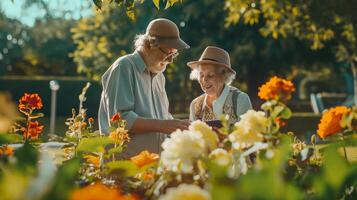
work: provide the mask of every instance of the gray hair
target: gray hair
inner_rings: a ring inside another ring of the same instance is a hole
[[[216,74],[222,77],[223,80],[226,85],[230,85],[233,81],[235,78],[236,74],[223,67],[217,67],[215,71]],[[197,67],[193,69],[190,74],[190,78],[191,80],[195,80],[199,81],[200,75],[199,67]]]
[[[134,43],[135,50],[142,50],[147,47],[149,46],[153,47],[158,45],[156,38],[148,35],[146,34],[139,34],[135,36]]]

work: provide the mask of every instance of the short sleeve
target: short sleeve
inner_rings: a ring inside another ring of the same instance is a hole
[[[240,118],[240,115],[245,114],[248,110],[252,109],[252,105],[249,97],[246,93],[242,92],[238,95],[237,104],[237,108],[236,113],[239,118]]]
[[[134,110],[135,99],[134,94],[134,85],[135,87],[133,67],[129,62],[124,59],[122,59],[114,66],[108,75],[107,80],[103,84],[103,90],[105,97],[106,102],[105,103],[107,107],[108,121],[109,122],[111,117],[116,113],[120,112],[123,119],[127,121],[127,129],[130,130],[133,124],[138,116],[133,110]]]

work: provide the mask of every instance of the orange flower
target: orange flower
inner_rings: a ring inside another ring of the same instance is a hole
[[[5,145],[1,147],[0,148],[0,157],[4,155],[8,156],[12,156],[13,154],[13,148],[8,146],[9,145]]]
[[[286,124],[286,122],[284,121],[279,117],[274,120],[277,124],[279,124],[280,127],[284,127]]]
[[[128,131],[123,128],[124,127],[120,127],[118,128],[114,131],[109,134],[109,138],[110,138],[115,141],[115,143],[119,144],[123,144],[126,141],[130,141],[129,134],[128,136]]]
[[[318,126],[318,132],[317,130],[318,135],[322,138],[326,138],[327,137],[335,134],[342,131],[342,126],[341,128],[340,122],[344,114],[350,112],[350,109],[344,106],[339,106],[332,108],[323,114],[323,115]]]
[[[159,155],[154,153],[151,153],[146,150],[144,151],[143,151],[139,154],[130,158],[132,162],[138,166],[139,168],[143,166],[147,165],[156,161],[159,159]]]
[[[27,129],[25,128],[22,129],[24,137],[29,138],[29,137],[34,138],[38,138],[38,137],[41,133],[42,132],[44,127],[43,124],[41,127],[38,121],[32,122],[30,121],[28,125],[28,128]]]
[[[90,117],[89,119],[88,117],[88,123],[90,124],[94,124],[94,118]]]
[[[127,195],[123,195],[119,190],[112,188],[110,188],[100,183],[95,183],[97,184],[87,186],[78,190],[76,190],[71,194],[69,199],[72,200],[133,200],[138,199],[136,196],[131,194]]]
[[[100,160],[99,156],[87,155],[85,155],[84,158],[85,158],[87,163],[93,164],[95,167],[99,168],[100,166]]]
[[[275,76],[274,76],[266,83],[259,87],[259,91],[258,95],[261,99],[266,100],[274,100],[272,99],[285,101],[290,99],[291,97],[291,93],[295,91],[295,88],[292,82],[284,79],[279,78]]]
[[[114,123],[119,121],[121,118],[121,117],[120,113],[116,113],[116,114],[112,116],[111,121],[112,122]]]
[[[19,106],[17,107],[21,110],[28,109],[41,109],[43,106],[42,101],[39,95],[35,93],[36,94],[31,94],[25,93],[24,96],[23,95],[19,101]]]

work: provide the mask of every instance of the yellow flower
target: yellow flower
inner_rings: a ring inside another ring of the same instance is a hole
[[[274,76],[267,82],[260,87],[259,88],[258,96],[262,99],[265,100],[274,100],[272,99],[286,101],[290,99],[291,97],[291,93],[295,91],[295,88],[292,82],[278,77]]]
[[[128,133],[128,130],[126,130],[122,127],[118,127],[118,128],[109,134],[109,138],[110,138],[115,141],[116,144],[118,144],[122,145],[125,141],[129,142],[130,140]]]
[[[8,146],[9,145],[5,145],[1,147],[0,148],[0,157],[4,155],[7,156],[12,156],[13,154],[13,148]]]
[[[131,161],[140,168],[143,166],[150,164],[157,161],[159,159],[159,155],[155,153],[151,153],[145,150],[146,151],[143,151],[139,154],[130,158]]]
[[[100,166],[100,157],[98,156],[90,155],[86,155],[85,154],[84,159],[86,159],[86,162],[92,164],[96,167],[99,168]]]
[[[351,111],[350,110],[350,109],[344,106],[338,106],[334,108],[332,108],[323,114],[323,115],[318,126],[318,132],[317,130],[318,135],[322,138],[325,138],[329,136],[333,135],[342,131],[342,126],[341,128],[340,122],[342,118],[343,115]]]
[[[201,121],[197,120],[198,121],[194,121],[189,127],[190,132],[191,131],[200,133],[206,145],[210,151],[211,151],[217,148],[218,138],[217,134],[213,131],[211,127],[210,127],[205,123]]]
[[[210,196],[208,192],[195,185],[186,184],[182,184],[175,188],[169,188],[166,193],[166,194],[159,197],[159,200],[209,200],[210,198]]]
[[[241,120],[235,124],[235,130],[229,135],[229,139],[232,143],[233,148],[238,149],[246,148],[251,146],[256,142],[261,142],[263,139],[263,134],[266,133],[267,126],[268,120],[265,116],[264,112],[260,111],[249,110],[245,114],[241,115]]]

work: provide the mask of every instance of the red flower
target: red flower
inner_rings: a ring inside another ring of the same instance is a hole
[[[31,94],[25,93],[24,96],[23,95],[19,101],[19,106],[17,107],[21,110],[28,109],[41,109],[43,106],[42,101],[39,95],[35,93],[36,94]]]
[[[115,123],[119,121],[121,118],[121,117],[120,113],[116,113],[116,114],[112,116],[111,121],[111,122]]]
[[[279,124],[280,127],[284,127],[286,124],[287,123],[280,118],[276,118],[274,121],[278,124]]]
[[[34,121],[36,122],[29,122],[28,127],[27,129],[22,129],[23,131],[24,137],[27,138],[31,137],[32,138],[38,138],[38,136],[42,133],[44,126],[42,125],[41,127],[38,121]]]
[[[91,117],[89,118],[88,119],[89,124],[94,124],[94,118]]]

